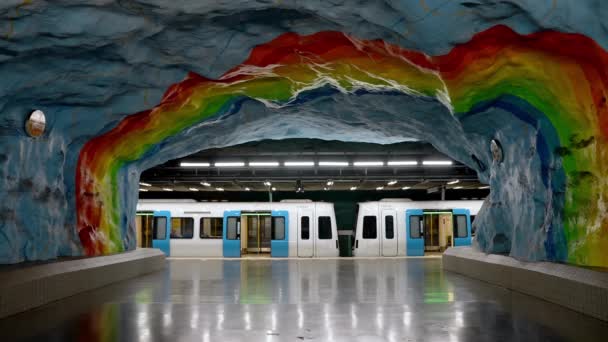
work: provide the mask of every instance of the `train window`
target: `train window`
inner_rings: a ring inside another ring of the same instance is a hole
[[[170,239],[191,239],[193,236],[194,226],[194,222],[193,218],[181,217],[171,217],[171,230]]]
[[[274,240],[284,240],[285,238],[285,218],[283,217],[273,217],[272,220],[272,224],[271,239]]]
[[[200,219],[200,232],[199,234],[201,239],[222,239],[222,233],[223,217],[205,217]]]
[[[388,239],[393,239],[394,237],[394,218],[391,214],[390,216],[385,216],[385,238]]]
[[[301,239],[304,240],[308,240],[310,237],[310,218],[307,216],[302,216],[301,219],[301,224],[300,228],[301,232]]]
[[[454,230],[455,230],[454,234],[456,238],[465,238],[468,236],[467,227],[467,223],[466,216],[464,215],[455,215],[455,225]]]
[[[237,240],[238,238],[238,233],[239,217],[228,217],[227,220],[227,227],[226,238],[229,240]]]
[[[318,238],[321,239],[332,239],[332,237],[331,220],[329,216],[319,216],[318,219]]]
[[[420,228],[421,224],[422,216],[410,216],[409,221],[410,219],[410,238],[416,239],[417,238],[421,238],[421,233]]]
[[[377,223],[376,216],[364,216],[363,223],[363,229],[362,234],[363,239],[376,239],[377,237]]]
[[[158,240],[165,240],[166,238],[166,234],[167,218],[165,217],[154,217],[153,228],[153,239]]]

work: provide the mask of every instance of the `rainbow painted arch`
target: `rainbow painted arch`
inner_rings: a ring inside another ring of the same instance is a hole
[[[474,36],[469,42],[456,46],[447,54],[433,57],[376,40],[363,40],[338,32],[322,32],[305,36],[288,33],[253,49],[248,59],[214,81],[192,73],[183,81],[170,87],[159,105],[152,109],[126,117],[113,129],[88,141],[80,152],[76,177],[77,230],[87,256],[119,252],[130,247],[124,242],[119,214],[121,199],[117,190],[119,171],[129,163],[141,158],[156,145],[188,128],[224,111],[241,98],[252,98],[269,105],[285,105],[301,93],[329,85],[347,93],[362,89],[370,91],[396,91],[413,96],[434,98],[440,101],[457,117],[465,116],[479,107],[505,96],[516,99],[511,105],[526,104],[519,109],[532,108],[546,118],[558,135],[558,140],[548,149],[559,157],[567,179],[562,218],[566,246],[546,244],[551,259],[585,265],[608,266],[608,212],[607,208],[608,138],[608,54],[591,39],[583,35],[544,31],[522,36],[505,26],[496,26]]]

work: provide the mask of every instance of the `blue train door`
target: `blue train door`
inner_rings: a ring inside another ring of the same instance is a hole
[[[471,246],[471,230],[470,211],[467,209],[453,209],[453,222],[454,226],[453,229],[454,242],[454,246]]]
[[[424,239],[423,222],[424,222],[422,209],[406,209],[406,250],[407,256],[424,256]]]
[[[170,256],[170,243],[171,221],[171,215],[169,211],[155,211],[153,214],[154,218],[153,222],[152,247],[157,248],[164,252],[166,256]]]
[[[223,257],[241,257],[241,241],[240,237],[241,233],[241,211],[225,211],[223,221]]]
[[[289,256],[288,217],[288,211],[283,211],[273,210],[271,214],[272,215],[271,232],[271,257],[287,257]]]

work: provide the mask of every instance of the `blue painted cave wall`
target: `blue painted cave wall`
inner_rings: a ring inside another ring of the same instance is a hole
[[[306,34],[324,30],[338,30],[369,39],[377,38],[434,55],[446,52],[457,43],[467,41],[474,34],[497,24],[505,24],[524,34],[545,29],[583,33],[608,49],[608,6],[605,1],[433,1],[226,1],[185,1],[139,0],[118,3],[113,0],[33,2],[7,0],[0,2],[0,264],[83,254],[75,228],[74,193],[75,166],[80,149],[88,139],[113,127],[124,116],[156,105],[169,85],[179,81],[190,71],[214,78],[245,59],[252,47],[289,31]],[[460,126],[440,104],[392,94],[349,96],[332,92],[295,109],[272,110],[250,100],[236,113],[212,125],[198,126],[167,142],[159,153],[132,165],[125,178],[135,185],[141,170],[174,157],[188,154],[193,149],[224,146],[264,138],[306,137],[384,143],[416,139],[429,141],[442,151],[478,170],[470,154],[475,154],[488,168],[479,177],[494,187],[483,214],[478,217],[480,246],[485,250],[508,253],[523,259],[562,259],[559,255],[548,256],[541,246],[546,235],[559,230],[558,208],[554,207],[542,175],[548,165],[537,142],[539,134],[551,135],[544,128],[495,106],[480,109],[477,114],[463,119]],[[47,132],[36,140],[25,136],[24,120],[34,107],[47,113]],[[506,161],[498,166],[491,164],[487,141],[497,136],[505,147]],[[137,187],[123,187],[124,198],[132,200],[122,213],[127,221],[133,210]],[[560,182],[559,170],[552,170],[552,181]],[[513,225],[524,231],[511,231]]]

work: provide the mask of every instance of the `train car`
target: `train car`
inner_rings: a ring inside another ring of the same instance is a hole
[[[140,200],[137,206],[137,225],[139,245],[160,248],[167,256],[184,257],[240,257],[246,255],[268,255],[272,257],[337,257],[339,253],[337,228],[333,204],[306,200],[286,200],[279,202],[199,202],[188,200]]]
[[[355,233],[353,256],[422,256],[427,252],[441,252],[451,246],[463,246],[470,245],[472,237],[471,224],[471,218],[477,214],[483,202],[482,200],[436,201],[413,201],[402,199],[388,199],[379,201],[359,203]]]

